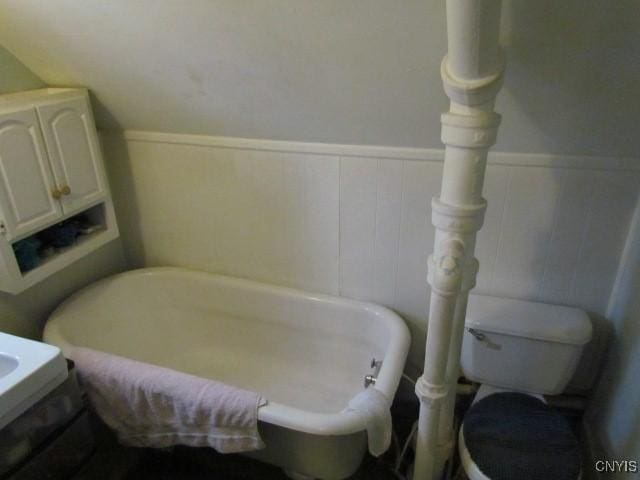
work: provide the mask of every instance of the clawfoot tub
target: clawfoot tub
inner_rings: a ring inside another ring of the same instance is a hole
[[[259,410],[259,430],[266,444],[265,449],[249,453],[251,457],[282,467],[294,478],[344,479],[356,471],[367,449],[367,436],[363,420],[354,413],[345,411],[348,402],[364,389],[364,376],[378,374],[374,384],[367,387],[378,389],[392,400],[399,383],[409,346],[409,333],[403,321],[390,310],[372,304],[184,269],[167,267],[136,270],[109,277],[87,287],[70,297],[53,312],[45,327],[44,340],[67,351],[74,346],[82,346],[211,379],[260,393],[270,402]],[[372,358],[383,363],[371,368]]]

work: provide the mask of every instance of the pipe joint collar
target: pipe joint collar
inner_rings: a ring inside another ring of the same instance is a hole
[[[501,119],[499,114],[492,112],[475,115],[461,115],[448,112],[441,115],[442,130],[441,133],[441,140],[445,145],[466,148],[479,148],[488,149],[496,142],[498,129]]]
[[[444,384],[436,385],[432,384],[425,380],[423,376],[420,376],[416,382],[415,388],[415,392],[421,403],[428,406],[432,406],[437,403],[440,402],[446,398],[448,394],[448,386]]]
[[[473,289],[476,285],[477,274],[479,270],[479,261],[474,257],[469,260],[465,266],[465,272],[464,272],[461,284],[461,292],[468,292]]]
[[[478,231],[482,226],[487,205],[486,199],[480,199],[480,203],[473,205],[455,206],[444,203],[435,197],[432,201],[432,223],[438,230],[463,234],[471,234]]]
[[[451,238],[443,241],[437,252],[429,257],[428,270],[428,282],[432,289],[442,296],[452,296],[458,294],[462,285],[463,269],[465,258],[465,247],[463,242],[457,238]]]
[[[501,52],[500,59],[500,63],[496,73],[487,77],[471,80],[462,79],[455,77],[449,68],[448,61],[448,55],[445,55],[441,64],[441,76],[443,81],[444,89],[448,97],[453,101],[460,104],[470,106],[483,104],[494,99],[502,86],[503,82],[505,66],[504,54]]]

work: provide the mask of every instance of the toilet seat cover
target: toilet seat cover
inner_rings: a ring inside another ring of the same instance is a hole
[[[575,480],[579,477],[581,465],[579,444],[568,423],[564,417],[553,410],[540,400],[529,395],[511,392],[492,394],[475,403],[466,414],[462,425],[465,444],[471,458],[484,475],[493,480]]]

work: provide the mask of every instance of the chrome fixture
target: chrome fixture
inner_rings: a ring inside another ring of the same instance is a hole
[[[480,341],[484,341],[486,339],[486,335],[483,333],[478,331],[478,330],[471,328],[467,328],[468,332],[476,338],[476,339]]]
[[[364,380],[364,385],[367,389],[371,384],[375,385],[376,381],[377,381],[377,377],[382,366],[382,361],[378,361],[373,357],[370,367],[374,370],[373,374],[369,374],[365,375]]]

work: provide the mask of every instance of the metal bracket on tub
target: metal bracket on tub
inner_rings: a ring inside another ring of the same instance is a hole
[[[383,361],[377,361],[374,357],[371,362],[371,367],[375,371],[371,374],[365,375],[364,380],[364,385],[366,389],[371,385],[375,385],[379,373],[382,366]]]

